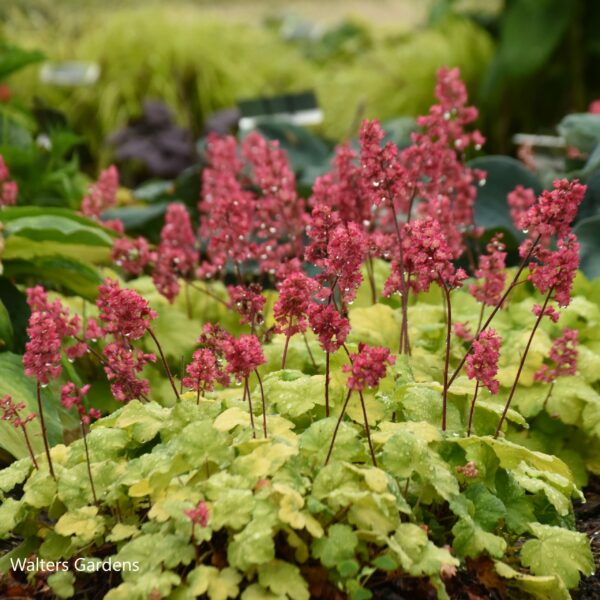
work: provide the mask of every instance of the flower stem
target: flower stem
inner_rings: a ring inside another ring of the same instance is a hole
[[[302,333],[305,345],[314,368],[316,369],[318,368],[315,360],[309,345],[305,332]]]
[[[333,449],[335,441],[339,428],[347,407],[352,391],[353,390],[349,389],[344,403],[341,410],[338,420],[335,427],[330,445],[324,464],[327,465],[330,459]]]
[[[192,311],[190,294],[189,289],[189,284],[187,280],[184,280],[184,289],[185,297],[186,311],[188,319],[192,319]]]
[[[281,370],[284,370],[286,362],[289,343],[291,335],[291,322],[286,333],[286,337],[282,359],[281,366]]]
[[[449,380],[448,385],[450,387],[460,372],[464,364],[474,342],[478,340],[480,336],[490,324],[497,313],[504,304],[509,294],[518,284],[518,280],[539,242],[541,236],[539,236],[533,243],[528,253],[521,262],[515,275],[512,281],[494,308],[477,334],[471,342],[464,355]]]
[[[369,250],[366,263],[368,279],[370,287],[371,293],[371,298],[372,304],[376,304],[377,300],[377,292],[375,279],[374,275],[374,271],[373,258]]]
[[[515,379],[497,427],[494,437],[497,438],[501,430],[502,425],[505,419],[516,389],[528,352],[537,329],[544,315],[545,310],[547,306],[554,288],[551,287],[546,296],[542,309],[537,317],[534,325],[521,358]]]
[[[85,426],[83,422],[84,421],[80,421],[81,428],[84,446],[86,458],[87,466],[87,470],[91,488],[92,494],[94,500],[94,504],[98,505],[98,502],[92,475],[88,444],[87,441],[87,435]]]
[[[37,381],[37,401],[43,440],[44,445],[49,467],[50,475],[51,473],[52,478],[56,480],[56,478],[50,453],[47,431],[44,416],[42,405],[41,396],[41,386],[39,381]]]
[[[35,457],[25,425],[22,423],[20,423],[20,427],[23,433],[25,440],[32,463],[36,470],[39,470],[39,467]]]
[[[393,197],[390,196],[390,205],[392,210],[396,236],[399,250],[399,263],[401,283],[401,297],[402,301],[401,305],[402,315],[401,332],[399,348],[399,353],[405,353],[410,355],[410,345],[408,337],[408,332],[407,321],[408,317],[407,313],[408,307],[408,283],[405,279],[404,266],[404,258],[402,244],[402,239],[398,222],[397,212],[394,204]]]
[[[359,395],[361,403],[365,426],[365,430],[367,437],[370,452],[374,466],[377,467],[377,463],[371,437],[366,408],[366,406],[362,392],[363,391],[359,391]]]
[[[326,358],[325,381],[325,407],[326,417],[330,417],[330,404],[329,393],[330,371],[330,353],[326,351]]]
[[[180,396],[176,386],[170,369],[167,362],[161,346],[156,336],[151,327],[148,327],[147,330],[150,335],[154,341],[156,345],[160,355],[164,368],[173,390],[177,399],[180,400]]]
[[[474,412],[475,405],[478,393],[479,387],[479,381],[477,381],[473,398],[470,407],[467,430],[467,437],[470,437],[472,428],[472,423]]]
[[[263,385],[262,380],[257,368],[254,371],[258,380],[259,385],[261,394],[261,398],[263,418],[263,431],[265,439],[267,438],[267,432],[266,409],[266,403]]]
[[[253,413],[251,396],[249,386],[248,377],[244,378],[245,393],[245,397],[247,397],[249,405],[250,421],[252,429],[252,437],[256,440],[256,434],[254,421],[254,417]]]
[[[446,305],[447,321],[446,344],[444,368],[444,380],[442,406],[442,430],[446,431],[447,411],[447,400],[449,384],[448,381],[448,377],[450,353],[452,329],[452,315],[451,308],[450,293],[445,283],[440,278],[440,283],[444,294]]]

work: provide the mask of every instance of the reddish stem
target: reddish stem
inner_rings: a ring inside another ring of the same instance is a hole
[[[518,280],[533,252],[540,240],[540,236],[533,242],[533,243],[528,253],[521,263],[511,283],[486,320],[484,324],[469,345],[466,352],[447,383],[450,387],[460,372],[473,345],[474,342],[478,340],[480,336],[490,324],[497,313],[504,304],[509,294],[518,284]]]
[[[160,355],[164,368],[173,390],[177,399],[180,400],[180,396],[176,386],[170,369],[167,362],[161,346],[158,340],[151,327],[148,327],[147,330],[150,335],[154,341],[156,345]]]
[[[537,329],[544,315],[545,310],[547,306],[554,288],[551,287],[546,296],[542,309],[538,315],[521,358],[515,379],[497,427],[494,437],[497,438],[501,430],[502,425],[505,419],[516,389],[528,352]]]
[[[326,358],[325,381],[325,407],[326,417],[329,417],[330,413],[329,385],[330,379],[330,353],[326,351]]]
[[[371,437],[367,414],[366,407],[362,391],[359,391],[359,395],[361,403],[364,420],[365,426],[365,430],[367,437],[369,447],[374,467],[377,467],[377,463]]]
[[[345,401],[343,405],[337,422],[333,433],[332,438],[328,452],[324,464],[327,465],[330,459],[333,449],[335,441],[339,428],[347,407],[352,391],[353,390],[349,389]]]
[[[21,421],[20,426],[23,433],[28,450],[33,466],[39,471],[39,467],[35,457],[25,425]]]
[[[39,381],[37,381],[37,401],[43,440],[45,451],[47,457],[49,468],[50,473],[52,477],[56,480],[56,478],[50,453],[49,445],[46,426],[44,416],[41,399],[41,386]]]
[[[83,421],[80,421],[81,428],[86,458],[88,476],[89,478],[92,494],[94,500],[94,504],[98,505],[98,502],[92,475],[88,444],[87,439],[86,429]]]
[[[283,354],[282,357],[281,370],[284,370],[286,362],[289,343],[291,335],[291,329],[292,323],[290,322],[287,333],[286,332],[286,337]]]
[[[249,405],[250,421],[252,429],[252,437],[256,440],[256,434],[254,421],[254,417],[253,413],[251,396],[249,386],[248,377],[245,377],[244,380],[245,392],[245,396],[247,397]]]
[[[442,407],[442,430],[446,431],[447,411],[447,400],[449,384],[448,383],[448,377],[451,341],[452,329],[452,317],[450,297],[450,293],[445,283],[440,278],[440,282],[445,298],[447,311],[447,322],[446,345],[444,368],[443,406]]]
[[[263,418],[263,431],[265,439],[267,438],[267,432],[266,409],[266,402],[262,380],[259,373],[256,368],[254,371],[258,380],[259,385],[261,394],[261,398]]]
[[[469,414],[467,432],[467,437],[470,437],[472,428],[472,420],[473,418],[475,405],[478,393],[479,387],[479,381],[477,381],[475,390],[473,398],[470,406],[470,410]]]

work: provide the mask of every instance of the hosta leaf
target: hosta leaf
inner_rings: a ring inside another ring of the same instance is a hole
[[[537,539],[527,540],[521,550],[521,562],[530,568],[535,575],[558,575],[562,580],[567,588],[575,588],[579,584],[580,574],[589,575],[593,572],[595,565],[588,539],[585,534],[558,527],[536,523],[530,523],[530,531]]]

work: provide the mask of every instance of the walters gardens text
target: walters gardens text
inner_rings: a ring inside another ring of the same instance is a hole
[[[10,562],[12,571],[25,571],[29,572],[38,571],[67,571],[73,569],[76,571],[92,573],[93,572],[103,571],[107,572],[114,571],[131,571],[136,572],[140,570],[139,561],[115,561],[110,558],[103,560],[95,558],[77,558],[74,562],[64,561],[50,561],[37,558],[34,560],[10,558]]]

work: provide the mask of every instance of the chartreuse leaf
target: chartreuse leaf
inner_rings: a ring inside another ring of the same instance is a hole
[[[394,555],[398,560],[402,569],[412,576],[434,575],[439,574],[443,565],[458,566],[459,561],[446,550],[438,547],[428,540],[426,532],[416,524],[408,523],[401,523],[392,537],[387,538],[388,544]]]
[[[17,525],[21,519],[19,517],[24,511],[24,507],[22,503],[10,497],[5,499],[4,499],[0,505],[0,538],[1,538],[11,531]]]
[[[584,575],[590,575],[594,569],[594,561],[586,534],[557,527],[535,523],[530,523],[530,531],[537,539],[527,540],[521,550],[521,563],[530,568],[534,575],[558,575],[568,589],[578,587],[581,571]]]
[[[169,410],[153,402],[143,404],[137,400],[133,400],[122,408],[116,411],[102,420],[101,425],[107,427],[117,427],[115,428],[126,430],[134,441],[140,443],[144,443],[153,439],[160,430],[162,425],[169,415]]]
[[[59,571],[49,576],[47,580],[50,587],[55,594],[60,598],[69,598],[73,596],[75,592],[74,584],[75,582],[75,575],[69,571]]]
[[[271,373],[263,379],[264,390],[271,406],[282,415],[292,418],[296,418],[310,411],[316,405],[325,405],[324,388],[325,377],[321,375],[310,376],[295,370],[288,369]]]
[[[299,442],[300,451],[316,462],[323,463],[328,451],[337,419],[332,417],[318,420],[302,433]],[[332,454],[332,460],[356,460],[366,455],[366,451],[358,436],[356,426],[342,422],[339,428]]]
[[[506,516],[506,509],[502,501],[493,494],[481,483],[475,483],[467,488],[464,493],[465,497],[472,502],[474,509],[473,517],[475,522],[486,531],[493,532],[501,519]]]
[[[348,337],[348,341],[353,342],[362,342],[370,345],[379,346],[383,346],[394,349],[398,346],[399,340],[400,326],[398,314],[389,306],[382,304],[376,304],[369,306],[352,308],[349,312],[349,318],[351,326],[351,331]]]
[[[268,522],[255,519],[248,524],[242,531],[236,534],[230,542],[227,551],[227,555],[230,565],[244,572],[252,565],[260,565],[268,562],[274,559],[275,555],[275,548],[272,528]]]
[[[531,496],[528,497],[512,475],[503,470],[498,470],[495,481],[497,494],[499,499],[503,504],[506,511],[505,518],[507,526],[517,534],[521,534],[527,531],[529,523],[535,520],[535,516]]]
[[[207,594],[210,600],[225,600],[238,597],[239,593],[239,584],[242,579],[241,573],[230,567],[220,570],[214,567],[204,565],[200,565],[191,571],[188,575],[186,581],[189,587],[189,590],[194,598]]]
[[[348,525],[342,524],[334,524],[329,527],[326,536],[313,541],[312,548],[312,554],[315,558],[319,559],[324,566],[329,568],[333,568],[344,561],[353,559],[358,545],[358,538],[355,532]]]
[[[98,515],[98,507],[94,506],[87,506],[67,512],[59,519],[54,528],[56,533],[63,536],[74,536],[82,545],[92,541],[104,532],[105,526],[104,518]]]
[[[468,557],[476,557],[483,553],[487,553],[493,557],[502,557],[507,547],[506,541],[502,538],[491,533],[487,532],[476,523],[473,518],[466,516],[458,521],[452,529],[454,536],[454,541],[452,545],[458,555]]]
[[[104,596],[104,600],[144,600],[153,596],[157,596],[161,598],[169,597],[173,588],[181,583],[181,577],[173,571],[156,571],[149,575],[145,574],[143,577],[139,577],[137,572],[127,571],[123,571],[123,578],[127,580],[117,587],[112,589]]]
[[[282,560],[275,560],[266,564],[260,565],[258,569],[258,579],[261,586],[270,590],[275,594],[283,595],[294,600],[308,600],[310,596],[307,582],[301,575],[298,567]]]
[[[495,561],[495,571],[502,577],[507,580],[508,585],[516,588],[540,600],[570,600],[571,596],[565,586],[561,578],[556,575],[536,576],[517,571],[505,563],[499,561]]]
[[[25,458],[13,462],[7,467],[0,471],[0,492],[5,493],[9,492],[17,485],[23,482],[27,477],[31,471],[33,466],[29,458]]]

